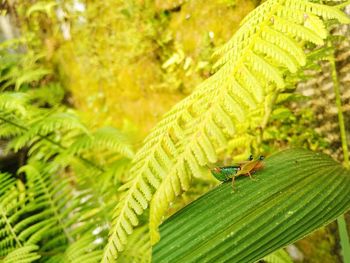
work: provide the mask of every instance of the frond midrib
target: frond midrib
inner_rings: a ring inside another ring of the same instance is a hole
[[[55,217],[57,222],[59,223],[60,227],[64,233],[69,242],[71,243],[73,242],[73,238],[72,237],[69,233],[61,217],[59,211],[58,213],[57,208],[54,200],[48,188],[49,188],[42,176],[38,175],[37,177],[43,187],[42,187],[44,191],[44,195],[46,196],[46,199],[50,205],[52,211]]]
[[[79,159],[82,162],[101,172],[105,172],[104,168],[97,164],[87,159],[82,156],[75,154],[74,157]],[[67,148],[59,143],[53,140],[46,135],[45,136],[38,134],[37,135],[40,139],[45,140],[54,145],[58,147],[62,150],[67,150]],[[0,115],[0,120],[16,127],[23,130],[24,131],[28,131],[30,130],[26,127],[20,124],[16,123],[1,116]]]
[[[0,211],[1,215],[4,219],[7,227],[10,231],[11,234],[13,238],[16,242],[16,244],[20,247],[22,247],[23,244],[20,241],[15,231],[10,222],[9,218],[7,216],[6,211],[3,206],[1,202],[0,203]]]

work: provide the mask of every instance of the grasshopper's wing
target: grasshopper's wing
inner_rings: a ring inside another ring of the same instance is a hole
[[[253,160],[255,161],[249,161],[243,164],[241,167],[240,172],[239,170],[236,174],[236,176],[249,174],[258,164],[261,161],[257,160]]]

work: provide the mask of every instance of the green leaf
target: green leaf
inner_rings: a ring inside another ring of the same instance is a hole
[[[256,180],[251,180],[246,177],[237,178],[234,192],[230,183],[225,183],[212,190],[171,217],[160,227],[161,241],[153,248],[153,262],[241,262],[254,262],[275,251],[303,237],[318,228],[330,222],[350,208],[350,172],[327,156],[302,149],[293,149],[280,152],[266,159],[264,169],[256,173]]]

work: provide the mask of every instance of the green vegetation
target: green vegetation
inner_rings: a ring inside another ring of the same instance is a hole
[[[225,262],[255,262],[260,259],[266,262],[291,262],[295,260],[283,248],[336,219],[350,208],[349,191],[347,124],[348,117],[347,63],[350,18],[343,12],[348,1],[274,0],[260,1],[226,0],[204,1],[197,0],[183,1],[120,0],[114,1],[19,1],[3,1],[1,6],[0,67],[0,262]],[[250,154],[267,156],[265,167],[257,172],[257,182],[240,175],[234,193],[230,184],[220,184],[210,173],[210,168],[247,160]],[[346,263],[350,252],[346,223],[342,216],[339,220],[342,251],[336,251]],[[314,111],[320,101],[340,118],[327,118],[328,112]],[[324,126],[341,127],[333,133],[324,133]],[[306,257],[305,262],[317,262],[317,252]],[[326,241],[323,252],[335,250],[330,241]],[[344,168],[329,157],[315,152],[326,153],[344,164]],[[320,240],[304,239],[305,244],[318,244]],[[325,83],[320,89],[314,89],[314,83]],[[305,148],[317,152],[299,149],[280,150],[297,147]],[[318,94],[319,90],[327,92],[324,96]],[[309,97],[310,92],[319,96]],[[325,104],[328,95],[332,98]]]
[[[233,193],[230,184],[223,184],[203,196],[180,211],[164,223],[161,227],[161,238],[159,243],[155,245],[153,253],[153,262],[254,262],[263,256],[302,237],[307,233],[327,223],[350,207],[349,200],[350,173],[327,156],[299,149],[283,151],[273,155],[265,161],[265,169],[256,174],[256,181],[238,179]]]

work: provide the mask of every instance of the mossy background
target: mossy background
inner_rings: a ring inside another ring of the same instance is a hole
[[[212,53],[215,48],[229,39],[237,29],[242,18],[255,7],[254,1],[225,1],[221,0],[211,1],[196,0],[192,1],[136,1],[126,4],[110,1],[108,5],[96,2],[87,7],[87,21],[93,20],[92,24],[80,26],[78,17],[73,18],[71,22],[71,40],[63,42],[56,51],[54,60],[60,70],[65,77],[66,87],[72,94],[72,103],[78,108],[89,114],[97,124],[109,122],[120,127],[126,121],[135,126],[141,139],[147,133],[170,107],[190,93],[196,86],[211,74]]]

